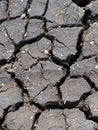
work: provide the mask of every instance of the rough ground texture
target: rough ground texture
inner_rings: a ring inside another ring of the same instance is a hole
[[[0,130],[98,130],[98,0],[0,0]]]

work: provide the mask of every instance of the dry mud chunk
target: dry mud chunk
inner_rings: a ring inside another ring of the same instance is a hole
[[[18,42],[20,42],[23,39],[23,35],[25,30],[25,25],[26,25],[26,22],[27,20],[22,20],[23,19],[18,18],[14,20],[7,21],[3,23],[2,25],[4,29],[6,28],[8,32],[10,38],[13,39],[13,40],[15,43],[18,44]],[[11,40],[9,40],[11,42]],[[7,35],[7,34],[6,34]],[[8,36],[7,36],[8,37]]]
[[[9,58],[12,54],[14,50],[14,46],[13,46],[11,41],[9,40],[5,27],[5,21],[2,25],[1,23],[0,30],[0,59],[5,58]]]
[[[40,41],[36,42],[31,45],[27,45],[22,48],[20,52],[17,56],[18,58],[18,62],[20,62],[20,66],[21,66],[25,69],[30,68],[32,65],[37,63],[39,59],[40,61],[41,59],[44,60],[49,58],[49,52],[51,48],[51,44],[50,41],[44,38],[43,37]]]
[[[31,3],[31,8],[27,11],[29,11],[29,15],[31,16],[38,15],[42,15],[44,12],[47,0],[33,0],[32,5]]]
[[[81,27],[78,28],[74,27],[72,28],[58,28],[53,30],[49,32],[49,34],[54,36],[61,42],[54,41],[54,45],[53,54],[61,59],[66,59],[69,55],[73,55],[74,56],[76,52],[77,52],[76,47],[77,42],[79,33],[81,29]]]
[[[67,1],[63,0],[51,0],[50,2],[49,0],[48,9],[46,15],[47,19],[48,19],[54,22],[54,23],[61,24],[74,24],[81,23],[81,18],[83,17],[84,13],[83,9],[79,8],[78,6],[71,2],[71,0],[65,0]]]
[[[85,104],[89,106],[91,114],[92,114],[92,117],[98,117],[98,92],[93,93],[92,95],[88,96],[88,97],[85,102]]]
[[[27,0],[9,0],[9,6],[8,4],[9,7],[8,12],[9,10],[10,17],[15,17],[22,14],[24,10],[25,6],[26,8]],[[23,1],[23,2],[22,3],[22,1]]]
[[[7,72],[2,72],[1,70],[0,75],[0,107],[4,109],[4,108],[8,107],[8,106],[16,103],[22,101],[21,92],[21,91],[16,84],[10,77],[11,76],[6,73]]]
[[[20,108],[18,109],[20,110],[16,110],[18,111],[8,113],[3,125],[4,127],[5,125],[8,129],[13,130],[30,130],[32,126],[34,118],[35,113],[37,112],[37,108],[36,108],[33,106],[24,106]]]
[[[6,2],[4,1],[0,1],[0,20],[6,18]]]
[[[50,49],[51,49],[51,45],[50,41],[44,38],[43,37],[40,41],[36,42],[31,45],[28,45],[22,49],[22,50],[26,49],[24,50],[28,52],[27,53],[31,55],[32,58],[37,58],[41,59],[42,58],[46,58]],[[47,50],[47,54],[46,55],[45,50]]]
[[[38,123],[36,129],[37,130],[66,130],[65,121],[62,110],[50,110],[48,111],[44,111],[39,118]]]
[[[43,20],[42,22],[42,20],[34,19],[30,19],[30,21],[29,21],[27,29],[25,34],[24,35],[25,39],[30,39],[35,37],[42,33]]]
[[[66,123],[68,127],[68,130],[95,130],[95,128],[94,128],[96,124],[95,122],[88,120],[86,118],[83,112],[79,111],[79,109],[69,109],[71,110],[66,109],[64,110],[64,114],[66,117]]]
[[[16,67],[17,70],[17,64],[18,66],[18,67],[21,66],[20,69],[22,66],[24,70],[25,69],[26,71],[26,69],[30,69],[30,68],[32,65],[37,63],[37,60],[30,55],[29,54],[28,52],[23,49],[17,56],[18,60],[18,64],[15,63],[14,66],[14,70],[13,68],[14,72]],[[16,64],[16,65],[15,66],[15,64]]]
[[[51,49],[51,41],[46,39],[47,38],[42,38],[41,40],[37,42],[40,53],[45,53],[43,54],[48,55],[48,53]],[[47,53],[46,54],[46,52],[47,52]],[[40,56],[39,55],[39,57],[40,57]]]
[[[43,93],[44,89],[47,93],[47,90],[46,91],[47,87],[51,86],[49,87],[55,86],[55,84],[59,82],[65,75],[62,70],[59,70],[59,67],[61,66],[56,65],[53,63],[49,61],[45,61],[47,62],[42,62],[31,68],[33,69],[25,71],[21,69],[21,71],[17,72],[16,77],[20,78],[23,82],[25,86],[26,87],[27,87],[31,99],[35,97],[37,98],[36,96],[41,93],[42,98],[44,97],[45,93],[44,91]],[[51,91],[52,91],[56,92],[53,94],[55,95],[57,94],[56,90],[54,88],[52,89],[52,88],[48,88],[48,90],[51,89]],[[51,100],[49,99],[44,99],[43,102],[50,100],[49,101]],[[50,96],[48,97],[52,96],[52,94],[47,96]],[[40,101],[42,99],[39,99],[39,103]],[[54,97],[53,95],[53,100],[54,98]],[[42,68],[43,65],[43,70]]]
[[[87,59],[77,62],[71,66],[70,73],[70,74],[73,78],[74,75],[75,77],[80,76],[86,75],[89,76],[94,73],[98,73],[98,63],[96,61],[96,57],[91,58]]]
[[[87,7],[91,10],[92,20],[94,21],[98,21],[98,1],[97,0],[93,0]]]
[[[84,36],[84,41],[83,45],[82,52],[83,57],[87,57],[92,56],[98,54],[98,23],[93,23],[85,33],[87,34]]]
[[[91,87],[90,86],[83,78],[79,78],[75,79],[71,79],[67,81],[64,81],[66,82],[62,85],[61,86],[62,98],[63,96],[64,103],[66,103],[66,101],[70,102],[74,102],[79,100],[83,94],[90,92]]]
[[[93,75],[89,75],[91,76],[89,77],[94,84],[97,89],[98,89],[98,74],[91,74]]]
[[[2,59],[2,57],[3,51],[2,51],[4,48],[4,46],[0,45],[0,59]]]
[[[40,103],[40,104],[44,104],[50,102],[54,102],[59,100],[57,89],[54,87],[47,87],[46,89],[42,91],[35,97]]]

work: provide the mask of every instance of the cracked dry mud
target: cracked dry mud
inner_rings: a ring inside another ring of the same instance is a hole
[[[98,0],[0,0],[0,130],[98,130]]]

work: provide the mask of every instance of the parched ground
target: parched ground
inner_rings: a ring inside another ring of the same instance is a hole
[[[98,130],[98,0],[0,0],[0,130]]]

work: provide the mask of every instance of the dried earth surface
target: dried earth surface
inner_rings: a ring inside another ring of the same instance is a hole
[[[98,0],[0,0],[0,130],[98,130]]]

